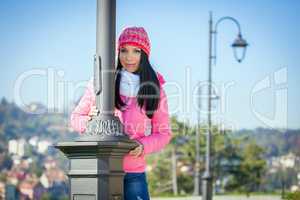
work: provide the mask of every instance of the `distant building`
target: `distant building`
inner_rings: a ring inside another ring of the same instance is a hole
[[[39,138],[36,136],[32,137],[29,139],[29,144],[35,147],[37,146]]]
[[[292,153],[291,153],[278,157],[272,157],[268,162],[269,167],[269,171],[272,173],[276,172],[278,169],[287,168],[294,168],[296,165],[298,161],[299,163],[299,158]]]
[[[47,106],[46,108],[43,104],[39,103],[33,103],[29,104],[26,108],[22,108],[28,112],[36,114],[42,114],[47,112]]]
[[[18,140],[10,140],[8,143],[8,149],[9,153],[14,154],[15,154],[21,157],[24,156],[25,152],[25,143],[26,143],[25,139],[20,139]]]
[[[52,145],[52,143],[46,140],[41,140],[43,141],[39,141],[37,144],[37,151],[42,154],[46,153],[48,151],[48,147]]]

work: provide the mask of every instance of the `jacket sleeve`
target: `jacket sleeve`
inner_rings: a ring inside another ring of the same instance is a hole
[[[137,139],[144,147],[144,154],[148,154],[157,152],[163,149],[170,141],[172,136],[171,135],[170,121],[169,116],[167,98],[165,93],[162,87],[161,86],[160,96],[160,100],[158,108],[154,113],[153,117],[151,121],[152,128],[152,132],[151,135],[147,136]]]
[[[90,81],[86,89],[84,94],[81,98],[78,104],[75,108],[71,114],[70,121],[71,126],[74,130],[79,132],[82,133],[85,131],[88,119],[89,119],[88,113],[89,113],[91,108],[94,96],[93,95],[93,89],[91,86],[91,81]]]

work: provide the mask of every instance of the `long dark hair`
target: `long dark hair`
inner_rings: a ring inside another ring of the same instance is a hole
[[[152,118],[155,111],[158,107],[160,95],[160,90],[159,81],[156,73],[152,67],[149,61],[147,54],[142,50],[141,51],[141,58],[139,66],[139,69],[135,72],[134,73],[139,75],[140,77],[140,86],[137,97],[137,101],[140,108],[145,110],[146,111],[146,115],[151,119]],[[119,109],[119,110],[126,106],[126,103],[122,101],[121,97],[120,96],[120,87],[121,73],[120,73],[123,67],[118,56],[118,61],[116,73],[115,86],[115,107]]]

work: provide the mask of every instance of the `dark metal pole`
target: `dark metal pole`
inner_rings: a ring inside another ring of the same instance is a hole
[[[115,67],[115,36],[116,0],[97,0],[97,17],[96,54],[94,58],[94,90],[96,98],[96,106],[100,112],[97,116],[93,117],[87,124],[86,130],[83,135],[75,141],[67,142],[60,142],[55,147],[59,149],[69,158],[70,164],[68,174],[70,185],[70,199],[75,200],[123,200],[123,179],[125,174],[123,170],[123,158],[131,149],[135,148],[138,144],[130,139],[123,131],[123,126],[118,118],[114,114],[114,98],[115,84],[114,86],[115,75],[114,71]]]
[[[89,122],[84,136],[79,139],[79,141],[107,141],[123,139],[128,140],[128,137],[123,132],[123,127],[119,119],[114,116],[115,104],[114,89],[115,91],[115,39],[116,33],[115,29],[116,21],[116,0],[97,0],[96,39],[96,54],[94,60],[94,90],[96,97],[96,106],[100,112],[100,113]]]
[[[172,148],[172,153],[171,151],[172,155],[172,185],[173,193],[176,197],[178,195],[178,191],[177,178],[177,160],[176,149],[174,148]]]
[[[201,109],[201,96],[202,92],[201,91],[201,87],[199,87],[198,92],[199,97],[198,100],[198,106],[199,106],[197,114],[196,139],[196,156],[195,169],[194,186],[194,194],[195,196],[199,196],[200,194],[200,137],[200,123],[201,117],[200,119]]]
[[[101,74],[99,73],[95,73],[95,79],[97,80],[99,75],[101,76],[100,79],[105,87],[101,88],[102,89],[100,96],[97,95],[96,103],[100,113],[105,115],[109,114],[113,114],[114,108],[114,91],[114,84],[115,54],[116,20],[116,0],[97,0],[97,4],[96,35],[96,57],[99,58],[100,70]],[[95,80],[95,85],[97,88],[97,83]],[[101,82],[100,83],[100,88],[101,86]]]
[[[212,58],[213,60],[212,53],[212,39],[213,29],[212,24],[213,26],[212,12],[210,12],[209,29],[209,41],[208,70],[208,120],[208,127],[206,137],[206,162],[204,175],[202,176],[203,182],[202,188],[203,186],[202,199],[205,200],[212,200],[212,183],[211,162],[211,141],[212,137],[211,132],[211,108],[212,78]]]
[[[212,49],[212,47],[213,41],[215,45],[214,50],[216,51],[216,37],[214,37],[215,42],[212,39],[213,36],[216,36],[217,32],[217,28],[220,23],[221,22],[225,20],[229,20],[233,22],[237,25],[238,31],[238,40],[231,46],[236,47],[241,47],[245,48],[249,45],[248,44],[242,37],[241,39],[241,30],[240,25],[237,20],[231,17],[226,16],[219,19],[215,25],[215,27],[213,27],[213,23],[212,12],[210,12],[209,29],[209,44],[208,67],[208,120],[208,128],[206,136],[206,161],[205,170],[204,174],[202,178],[203,182],[202,186],[203,188],[202,199],[205,200],[212,200],[213,179],[211,166],[212,160],[211,156],[212,142],[213,137],[212,134],[211,111],[212,107],[212,62],[213,58],[216,62],[216,52],[215,52],[213,56]],[[239,63],[242,59],[238,59]]]

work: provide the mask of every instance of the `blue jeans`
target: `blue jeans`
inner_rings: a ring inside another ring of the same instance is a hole
[[[148,185],[147,183],[146,176],[145,172],[143,173],[126,173],[124,177],[124,200],[150,200],[148,189]]]

